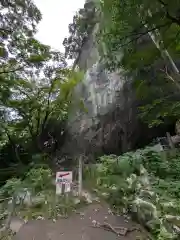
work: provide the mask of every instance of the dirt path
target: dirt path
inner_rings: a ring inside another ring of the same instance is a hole
[[[92,227],[92,221],[94,220],[102,224],[105,221],[109,223],[113,226],[128,227],[126,228],[132,229],[136,225],[129,220],[128,221],[124,217],[112,215],[108,213],[108,207],[104,205],[96,204],[91,204],[80,211],[80,212],[84,214],[79,214],[75,213],[67,219],[59,219],[54,223],[49,220],[33,220],[22,226],[19,231],[13,239],[16,240],[73,240],[114,240],[118,239],[123,240],[135,240],[140,239],[138,240],[148,239],[147,235],[143,234],[142,231],[134,231],[130,232],[125,236],[118,236],[114,233],[100,228],[96,228]]]

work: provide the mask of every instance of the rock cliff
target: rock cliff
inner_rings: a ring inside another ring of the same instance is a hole
[[[85,107],[87,111],[80,111],[75,103],[69,118],[68,125],[68,135],[60,155],[76,156],[79,154],[83,154],[90,159],[95,155],[108,154],[119,154],[135,148],[140,147],[150,142],[153,138],[165,132],[165,127],[151,130],[149,130],[147,126],[141,122],[138,117],[138,109],[139,101],[137,100],[135,92],[132,87],[132,78],[127,79],[127,78],[122,69],[116,72],[110,72],[105,69],[103,62],[98,51],[96,35],[98,31],[98,24],[97,22],[83,44],[78,56],[76,63],[79,67],[79,69],[85,71],[85,75],[83,80],[77,87],[75,93],[75,99],[81,98],[84,102]]]

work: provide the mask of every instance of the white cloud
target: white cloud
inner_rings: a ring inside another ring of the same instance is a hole
[[[42,43],[49,45],[54,48],[63,52],[64,50],[62,43],[64,38],[68,35],[68,24],[72,22],[73,17],[75,13],[79,8],[83,7],[85,0],[34,0],[35,3],[41,12],[43,16],[42,20],[38,26],[38,32],[36,36]]]

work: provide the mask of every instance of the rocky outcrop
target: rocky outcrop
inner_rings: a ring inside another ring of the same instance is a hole
[[[132,87],[132,78],[127,78],[123,70],[120,70],[116,72],[110,72],[105,69],[102,59],[100,60],[96,39],[96,34],[98,31],[98,22],[94,27],[94,29],[83,45],[80,53],[76,62],[80,69],[86,72],[83,81],[76,87],[73,109],[70,115],[68,123],[68,134],[65,145],[63,147],[60,156],[64,155],[75,156],[81,153],[89,156],[113,153],[119,154],[146,144],[159,134],[163,134],[164,128],[160,129],[148,130],[147,126],[141,123],[138,117],[138,108],[139,102],[136,98],[136,94]],[[86,111],[79,110],[77,104],[80,97],[83,100]]]
[[[136,114],[136,107],[133,107],[134,101],[134,94],[131,89],[131,85],[129,81],[125,81],[123,73],[117,72],[109,73],[104,67],[103,63],[99,61],[97,49],[96,45],[93,41],[93,33],[87,42],[83,47],[82,54],[79,58],[79,63],[80,69],[84,69],[86,71],[85,76],[81,84],[76,89],[75,95],[83,99],[86,111],[79,111],[77,106],[74,106],[68,122],[69,136],[63,150],[74,155],[79,151],[84,154],[95,153],[101,154],[102,153],[114,152],[118,153],[131,148],[128,138],[133,134],[137,127]],[[133,130],[130,125],[133,124]]]

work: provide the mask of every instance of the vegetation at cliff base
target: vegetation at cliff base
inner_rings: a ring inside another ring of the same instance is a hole
[[[86,182],[91,185],[95,192],[96,192],[110,204],[116,213],[125,215],[129,214],[135,220],[139,222],[149,230],[154,236],[156,240],[162,240],[179,239],[180,233],[180,205],[179,201],[180,187],[179,170],[180,172],[179,155],[165,159],[162,158],[161,154],[156,152],[151,148],[140,149],[135,152],[129,152],[119,156],[112,155],[100,157],[99,162],[91,167],[86,168],[84,174]]]

